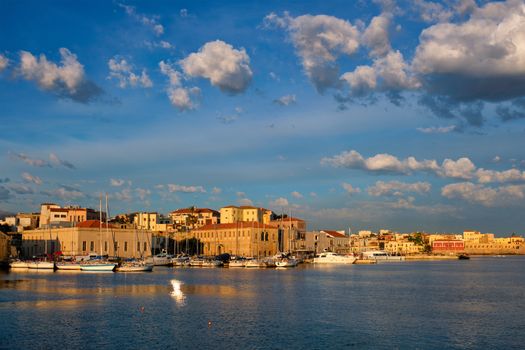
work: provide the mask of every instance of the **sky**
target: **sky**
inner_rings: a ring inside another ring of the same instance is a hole
[[[43,202],[98,208],[100,195],[108,194],[111,214],[139,211],[154,211],[165,213],[192,205],[217,209],[227,205],[256,205],[307,220],[308,229],[380,230],[442,232],[460,232],[471,229],[503,235],[524,234],[525,180],[525,2],[521,1],[426,0],[329,1],[43,1],[7,0],[0,4],[0,212],[35,212]]]

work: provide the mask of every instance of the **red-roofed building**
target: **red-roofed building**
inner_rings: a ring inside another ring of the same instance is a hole
[[[180,230],[188,230],[198,228],[206,225],[219,223],[220,213],[217,211],[207,208],[199,208],[192,207],[188,208],[184,208],[172,211],[169,215],[174,225]]]
[[[258,222],[262,224],[269,224],[272,213],[272,211],[267,209],[253,206],[242,206],[238,207],[234,206],[228,206],[220,208],[220,223],[231,223],[243,221],[254,222]]]
[[[344,231],[326,230],[322,230],[320,231],[313,231],[305,233],[304,239],[297,241],[297,250],[312,253],[317,253],[325,251],[329,251],[342,254],[347,254],[351,252],[350,237],[345,234]]]

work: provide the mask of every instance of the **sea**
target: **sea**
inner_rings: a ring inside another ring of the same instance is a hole
[[[0,349],[323,349],[525,349],[525,257],[519,256],[473,257],[469,260],[400,262],[371,265],[324,266],[304,264],[292,269],[186,268],[156,267],[152,273],[114,273],[14,270],[0,272]]]

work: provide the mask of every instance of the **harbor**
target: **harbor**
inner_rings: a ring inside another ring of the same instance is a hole
[[[481,348],[489,343],[493,347],[521,348],[521,339],[505,329],[522,329],[525,325],[520,313],[525,306],[522,295],[525,289],[524,257],[473,257],[468,261],[428,261],[421,263],[410,261],[357,266],[302,264],[293,269],[248,269],[180,267],[156,267],[152,273],[137,274],[65,272],[38,270],[14,270],[0,272],[0,321],[3,325],[2,348],[16,349],[60,347],[82,349],[105,348],[179,348],[188,343],[197,348],[214,348],[219,344],[224,348],[277,349],[306,348],[310,349],[355,347],[360,348],[419,348],[423,341],[426,349],[464,349]],[[436,323],[436,319],[449,321]]]

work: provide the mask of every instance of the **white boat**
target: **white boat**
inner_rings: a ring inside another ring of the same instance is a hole
[[[386,252],[387,251],[376,250],[372,250],[370,251],[366,251],[362,253],[363,259],[366,260],[375,260],[378,262],[401,261],[405,261],[405,256],[393,256]]]
[[[167,266],[172,265],[172,257],[164,253],[160,253],[162,254],[157,254],[157,255],[146,258],[146,263],[151,264],[155,266]]]
[[[322,264],[352,264],[356,261],[356,257],[347,255],[342,255],[330,252],[322,252],[324,253],[317,254],[313,260],[313,263]]]
[[[119,272],[150,272],[154,269],[154,265],[140,262],[125,262],[120,266],[116,267],[116,271]]]
[[[172,264],[175,266],[184,266],[189,265],[190,259],[188,256],[180,256],[172,259]]]
[[[224,264],[222,261],[218,260],[204,260],[201,266],[204,267],[220,267],[224,265]]]
[[[80,263],[67,261],[56,262],[56,268],[59,270],[81,270],[81,268]]]
[[[283,258],[281,259],[276,261],[276,266],[279,267],[295,267],[298,265],[298,261],[296,259],[292,258]]]
[[[29,269],[55,269],[55,265],[54,262],[46,261],[29,261],[27,264]]]
[[[9,263],[10,268],[14,268],[12,269],[19,268],[25,268],[25,269],[29,268],[28,263],[27,261],[18,260],[14,260]]]
[[[229,264],[227,265],[230,267],[245,267],[246,261],[245,259],[237,259],[233,260],[230,260]]]
[[[265,268],[267,267],[266,263],[260,260],[256,259],[246,260],[245,268]]]
[[[191,259],[189,264],[190,266],[194,266],[194,267],[196,266],[201,267],[203,265],[204,261],[204,259],[198,258],[195,258]]]
[[[104,262],[94,262],[88,263],[89,262],[80,264],[80,269],[83,271],[113,271],[115,268],[117,264],[116,263]]]

